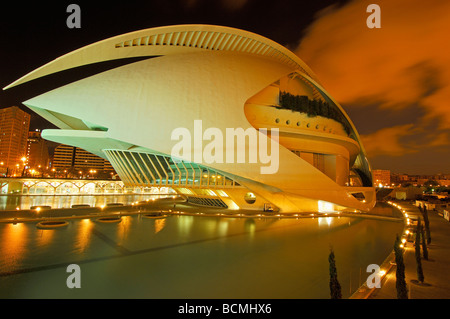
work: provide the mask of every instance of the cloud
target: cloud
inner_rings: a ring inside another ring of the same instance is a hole
[[[366,150],[368,157],[371,158],[382,155],[397,156],[402,156],[408,153],[416,153],[420,148],[410,142],[406,144],[400,140],[403,138],[411,136],[418,132],[414,129],[412,124],[405,124],[407,125],[402,125],[391,127],[381,129],[372,134],[365,135],[361,135],[361,139]]]
[[[341,103],[349,107],[363,107],[367,105],[377,103],[381,109],[394,108],[408,112],[409,105],[419,105],[424,111],[424,115],[417,124],[423,128],[433,121],[437,121],[436,134],[429,141],[429,146],[449,142],[448,136],[450,128],[450,49],[448,34],[450,27],[450,20],[446,13],[450,12],[450,1],[432,0],[428,1],[416,0],[378,0],[381,10],[381,29],[369,29],[366,25],[366,20],[370,13],[366,13],[366,7],[374,1],[353,1],[341,7],[332,6],[320,12],[305,34],[295,52],[312,68],[327,91]],[[366,136],[366,140],[378,141],[385,133],[394,139],[387,145],[377,144],[373,147],[363,143],[378,153],[384,153],[390,149],[394,155],[409,150],[399,138],[403,134],[400,130],[408,127],[397,126],[389,129],[376,132],[371,136]]]
[[[415,126],[412,124],[405,124],[381,129],[371,134],[361,135],[361,139],[365,148],[367,154],[370,159],[379,156],[392,156],[397,157],[409,154],[417,153],[425,149],[440,147],[447,147],[450,143],[447,132],[438,133],[430,132],[420,127]]]

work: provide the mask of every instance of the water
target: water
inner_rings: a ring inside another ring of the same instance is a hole
[[[32,206],[36,206],[40,205],[49,206],[53,208],[69,208],[73,205],[84,204],[88,204],[92,207],[98,207],[102,205],[106,205],[108,203],[122,203],[125,205],[129,205],[133,202],[168,196],[169,195],[149,194],[116,194],[112,195],[6,195],[0,196],[0,211],[5,210],[15,210],[18,208],[21,210],[28,209]]]
[[[93,220],[69,220],[69,225],[63,228],[48,230],[37,229],[35,223],[0,224],[0,298],[276,298],[329,298],[328,254],[331,244],[335,252],[338,274],[345,299],[370,275],[364,271],[369,264],[381,264],[392,250],[396,233],[402,233],[403,224],[399,222],[343,217],[324,217],[312,219],[254,218],[238,218],[187,216],[170,216],[160,219],[148,219],[140,215],[124,216],[122,222],[106,224]],[[74,263],[81,266],[81,288],[68,289],[66,285],[67,266]]]

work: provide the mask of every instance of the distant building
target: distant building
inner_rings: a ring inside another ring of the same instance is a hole
[[[409,184],[417,186],[439,186],[450,187],[450,174],[421,175],[413,175],[403,174],[391,173],[391,182],[397,185],[400,184],[404,185]]]
[[[390,174],[391,176],[390,170],[383,170],[379,169],[377,170],[372,170],[372,172],[374,184],[376,186],[382,185],[383,186],[389,186],[391,185]]]
[[[416,199],[423,194],[423,188],[417,187],[396,187],[389,196],[398,200],[411,200]]]
[[[409,181],[409,176],[406,174],[392,173],[391,171],[390,182],[396,184],[396,185],[406,183],[410,182]]]
[[[21,174],[26,164],[27,145],[27,141],[30,122],[30,115],[16,106],[12,106],[4,109],[0,109],[0,159],[1,173],[5,175],[8,170],[8,175],[17,174]]]
[[[41,137],[41,131],[31,131],[28,133],[27,150],[28,167],[37,171],[42,172],[48,167],[49,163],[49,155],[48,142]]]
[[[61,144],[55,148],[52,164],[52,167],[58,171],[62,171],[64,170],[68,173],[78,174],[82,171],[81,175],[86,175],[97,176],[101,173],[114,173],[114,170],[109,161],[93,154],[83,149],[63,144]]]

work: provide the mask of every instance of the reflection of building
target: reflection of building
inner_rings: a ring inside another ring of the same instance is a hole
[[[86,174],[93,170],[98,171],[113,172],[114,170],[108,160],[105,159],[91,153],[90,153],[83,149],[63,144],[61,144],[55,148],[52,164],[52,167],[59,170],[68,170],[81,171]]]
[[[390,186],[391,182],[391,175],[390,170],[387,170],[376,169],[372,170],[373,179],[375,186],[380,186],[378,185],[386,186]]]
[[[48,145],[47,141],[42,138],[40,131],[30,131],[28,135],[27,148],[27,152],[28,164],[29,168],[41,172],[48,168],[49,161],[49,156]]]
[[[98,156],[108,158],[126,185],[168,186],[183,194],[194,204],[207,206],[263,210],[265,206],[284,212],[301,212],[342,210],[346,209],[368,211],[374,206],[375,198],[371,170],[355,127],[340,105],[326,92],[308,66],[294,54],[282,46],[266,38],[246,31],[224,27],[200,25],[184,25],[149,29],[122,35],[93,44],[59,58],[19,79],[7,88],[42,77],[82,66],[88,67],[98,62],[111,61],[123,64],[56,88],[23,103],[61,129],[43,131],[43,137],[52,141],[82,148]],[[216,153],[226,154],[227,160],[203,161],[200,147],[194,142],[188,149],[193,158],[171,156],[175,143],[171,138],[174,131],[180,128],[194,135],[195,120],[200,118],[204,129],[211,128],[224,134],[228,128],[238,129],[255,134],[259,144],[244,143],[237,145],[215,144]],[[227,159],[229,154],[267,154],[268,144],[277,156],[272,159],[278,170],[268,173],[261,172],[268,162],[246,160],[242,162]]]
[[[10,175],[13,171],[16,173],[21,174],[25,161],[21,159],[26,156],[27,150],[27,140],[30,122],[30,115],[19,108],[20,107],[13,106],[4,109],[0,109],[0,162],[3,163],[2,167],[8,168]]]
[[[139,194],[174,194],[174,191],[167,187],[154,187],[126,186],[122,181],[106,180],[74,179],[57,179],[25,178],[19,178],[3,178],[0,182],[0,194],[23,194],[32,195],[36,194],[45,195],[54,195],[71,194],[75,195],[92,194],[124,194],[128,193]],[[12,206],[16,204],[16,201],[11,201]],[[65,199],[62,204],[67,204]],[[75,199],[79,201],[79,197]]]

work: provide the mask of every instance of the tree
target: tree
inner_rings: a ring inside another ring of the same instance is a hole
[[[429,221],[427,209],[425,204],[422,210],[421,208],[422,216],[423,214],[425,228],[427,244],[429,245],[431,242],[431,237],[429,223]]]
[[[426,260],[428,260],[428,253],[426,240],[425,235],[424,227],[421,226],[420,229],[422,244],[423,258]]]
[[[408,295],[407,297],[408,292],[405,279],[405,267],[403,259],[403,250],[400,246],[401,242],[399,237],[397,233],[396,240],[394,246],[395,259],[396,265],[396,282],[397,298],[400,299],[408,299]]]
[[[421,221],[419,216],[418,223],[416,229],[415,248],[415,252],[416,264],[417,268],[416,268],[418,280],[420,283],[424,283],[424,278],[422,266],[421,262],[420,243],[420,233]]]
[[[330,253],[328,259],[329,263],[330,283],[329,282],[330,289],[330,293],[331,299],[340,299],[342,298],[341,287],[339,282],[337,278],[337,271],[335,263],[335,258],[334,253],[332,248],[330,248]]]

